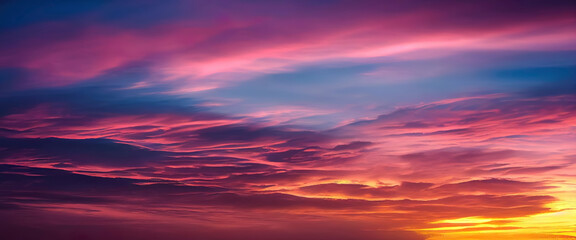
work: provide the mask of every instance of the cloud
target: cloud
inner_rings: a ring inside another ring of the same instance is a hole
[[[241,227],[227,228],[186,224],[175,226],[168,225],[161,223],[149,224],[125,223],[119,228],[117,220],[107,218],[108,222],[86,225],[69,222],[70,216],[57,216],[60,221],[67,222],[62,226],[69,227],[69,231],[61,231],[57,224],[45,223],[31,227],[13,222],[2,221],[2,225],[7,227],[6,236],[19,238],[25,240],[41,237],[48,239],[64,239],[64,240],[81,238],[86,239],[118,238],[140,240],[151,240],[160,237],[169,240],[183,240],[191,237],[212,240],[239,240],[248,238],[256,240],[279,240],[300,239],[304,240],[323,239],[346,240],[358,238],[369,240],[422,240],[426,237],[412,232],[389,229],[381,223],[379,229],[365,230],[358,223],[338,221],[313,221],[299,222],[295,221],[284,223],[278,226]],[[87,221],[86,216],[81,218],[82,222]],[[91,220],[104,220],[99,218]],[[20,216],[15,218],[20,221]]]
[[[482,180],[474,180],[462,182],[445,184],[435,186],[435,183],[413,182],[403,182],[399,185],[374,187],[361,184],[338,184],[332,183],[307,186],[299,188],[299,191],[309,194],[331,197],[337,196],[338,197],[364,199],[401,199],[405,198],[412,199],[430,199],[449,196],[468,194],[515,194],[537,192],[549,188],[544,183],[532,182],[526,182],[504,179],[499,179],[493,178]]]
[[[378,143],[376,146],[394,151],[403,159],[414,165],[438,164],[445,165],[477,164],[481,161],[491,161],[490,158],[511,161],[516,158],[521,158],[534,148],[528,147],[539,141],[553,142],[556,137],[558,148],[564,148],[566,142],[570,141],[569,137],[571,126],[575,120],[573,113],[574,97],[570,95],[563,95],[531,98],[515,95],[506,96],[502,95],[489,95],[485,96],[440,101],[417,106],[401,108],[388,114],[380,115],[377,119],[358,121],[330,131],[335,135],[353,138],[361,134],[367,136],[363,140]],[[412,148],[411,151],[399,150]],[[464,145],[468,149],[461,149]],[[481,150],[491,148],[493,150]]]
[[[362,149],[367,147],[373,144],[374,143],[369,142],[355,141],[348,144],[338,145],[332,149],[338,151],[347,150],[351,150]]]
[[[24,158],[28,161],[35,159],[40,162],[51,163],[70,163],[74,165],[105,166],[116,167],[141,166],[160,161],[164,158],[168,158],[171,154],[116,142],[106,139],[61,139],[57,138],[31,139],[0,138],[0,147],[7,150],[2,151],[8,161],[11,158],[17,161]],[[21,156],[23,153],[27,155],[28,158]]]
[[[512,150],[497,150],[475,149],[450,148],[448,149],[441,149],[428,151],[424,152],[412,153],[401,156],[401,158],[409,162],[415,166],[427,166],[431,165],[444,166],[469,166],[488,161],[500,160],[510,158],[519,153]]]
[[[123,192],[130,192],[135,195],[144,195],[150,192],[169,194],[201,192],[216,192],[226,190],[218,187],[176,185],[172,182],[168,182],[149,180],[141,180],[126,178],[119,178],[97,177],[74,173],[67,171],[48,168],[35,168],[3,164],[1,169],[3,177],[3,191],[7,191],[17,195],[21,192],[38,193],[48,193],[44,196],[57,196],[49,193],[67,193],[92,196],[101,196],[106,197],[115,196]]]
[[[85,81],[111,70],[138,61],[153,62],[153,70],[159,78],[168,79],[187,78],[194,82],[182,84],[190,90],[217,87],[228,84],[220,79],[224,76],[235,75],[237,79],[247,78],[251,76],[284,71],[304,65],[336,59],[351,59],[392,56],[422,49],[480,49],[489,48],[552,49],[566,45],[574,38],[572,31],[567,30],[551,33],[541,30],[554,26],[564,26],[573,20],[568,2],[556,0],[556,4],[532,2],[521,7],[514,3],[486,1],[479,3],[465,3],[454,1],[447,1],[441,5],[451,11],[441,10],[418,1],[410,1],[393,5],[382,4],[374,1],[357,2],[345,1],[335,3],[328,8],[320,8],[318,4],[281,2],[263,3],[219,1],[219,6],[228,5],[237,11],[222,10],[211,4],[192,2],[173,2],[181,6],[171,20],[161,13],[153,23],[138,27],[134,27],[119,20],[115,22],[103,21],[104,17],[75,17],[66,21],[38,22],[5,32],[5,40],[11,48],[2,50],[6,53],[0,60],[0,65],[11,68],[23,68],[35,75],[25,86],[60,86]],[[149,15],[166,8],[166,3],[151,9]],[[101,11],[92,14],[103,14],[110,10],[101,7]],[[518,34],[526,35],[520,41],[515,38]],[[482,15],[485,11],[490,13],[489,19]],[[123,19],[130,23],[139,22],[132,19]],[[182,14],[182,9],[189,9],[190,13]],[[270,15],[270,11],[283,14]]]

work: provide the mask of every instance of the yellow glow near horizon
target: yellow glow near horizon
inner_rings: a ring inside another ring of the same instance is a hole
[[[504,239],[513,238],[519,240],[531,240],[550,239],[561,240],[576,239],[576,186],[568,185],[557,185],[553,193],[549,193],[559,200],[547,205],[552,212],[538,214],[522,217],[492,219],[479,217],[469,217],[454,219],[450,219],[432,222],[434,224],[444,224],[442,227],[419,229],[418,231],[429,236],[428,240],[481,240]],[[446,226],[445,224],[454,224],[454,226]]]
[[[477,217],[464,217],[466,218],[462,218],[445,220],[438,221],[432,223],[484,223],[488,222],[493,221],[493,219],[489,219]]]

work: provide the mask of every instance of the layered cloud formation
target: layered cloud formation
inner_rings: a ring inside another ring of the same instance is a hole
[[[8,239],[139,239],[276,240],[288,239],[373,240],[474,239],[574,239],[575,197],[576,117],[575,4],[571,1],[333,1],[221,1],[111,1],[7,2],[2,8],[0,76],[0,228]]]

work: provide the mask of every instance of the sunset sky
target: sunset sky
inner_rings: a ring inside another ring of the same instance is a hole
[[[576,1],[572,0],[167,0],[7,0],[0,3],[0,236],[4,240],[385,240],[497,240],[576,239]]]

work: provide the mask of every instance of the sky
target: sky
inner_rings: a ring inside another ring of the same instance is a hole
[[[396,1],[380,0],[128,0],[124,1],[10,0],[0,3],[0,230],[5,240],[86,240],[95,239],[146,240],[401,240],[576,239],[576,37],[576,2],[569,0]]]

